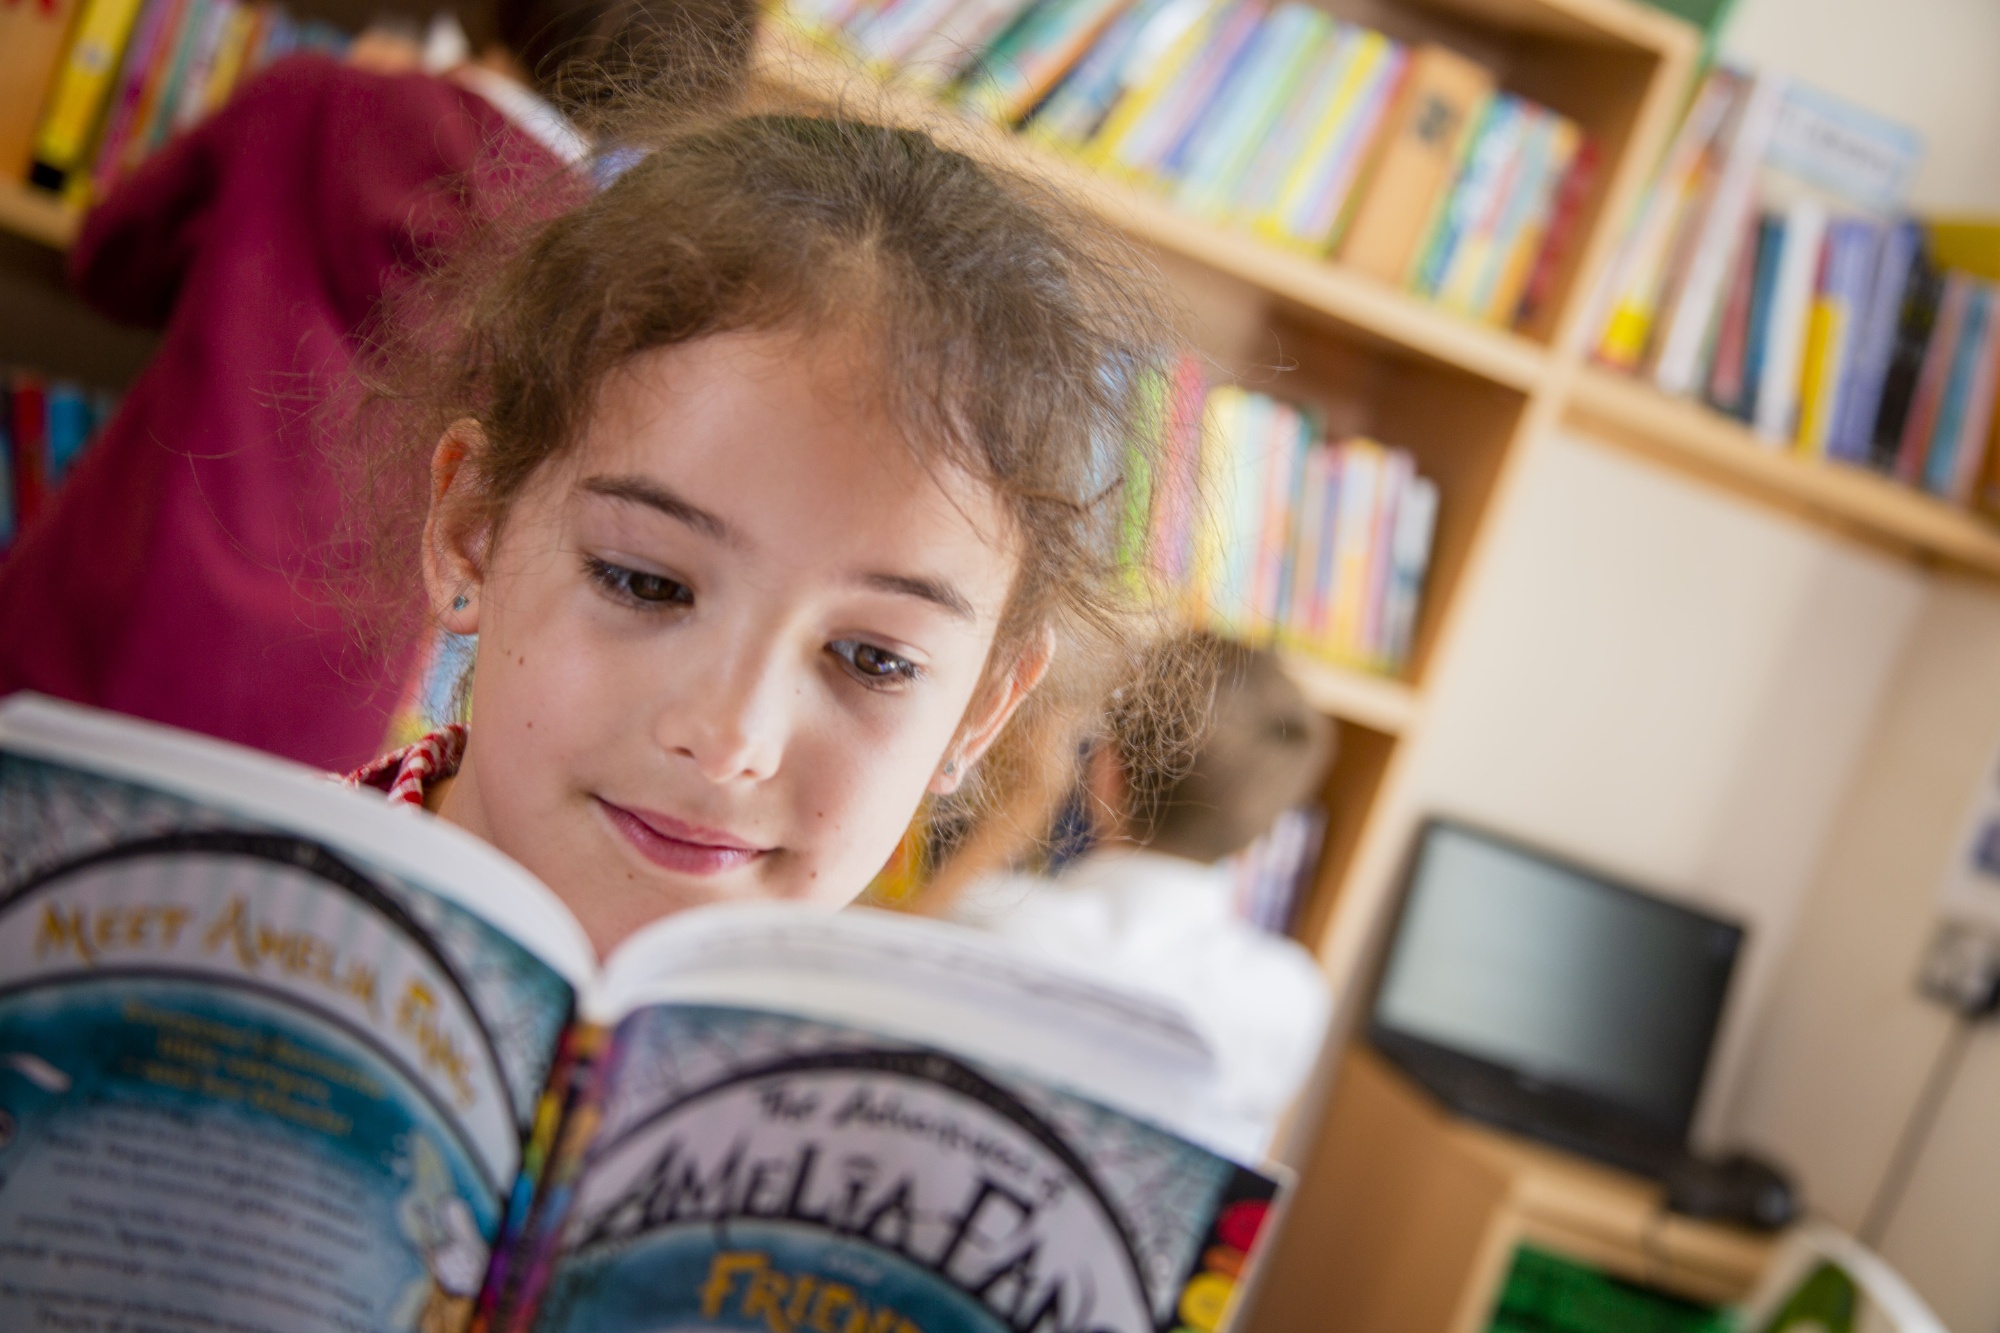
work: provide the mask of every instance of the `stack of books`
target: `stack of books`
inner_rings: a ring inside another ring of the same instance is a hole
[[[1439,493],[1408,452],[1363,438],[1328,441],[1311,413],[1265,395],[1221,385],[1202,394],[1198,369],[1187,363],[1173,391],[1182,404],[1200,397],[1200,409],[1178,408],[1171,419],[1201,423],[1169,434],[1159,472],[1134,496],[1135,518],[1144,513],[1152,574],[1189,608],[1191,618],[1244,641],[1289,647],[1336,663],[1394,675],[1408,663],[1437,521]]]
[[[2000,358],[2000,319],[1994,283],[1951,266],[1952,248],[1903,211],[1907,187],[1920,162],[1921,144],[1912,132],[1780,76],[1719,67],[1707,77],[1631,226],[1604,288],[1596,356],[1602,363],[1650,379],[1667,393],[1696,398],[1747,425],[1774,448],[1873,468],[1953,502],[2000,507],[1991,440]]]
[[[1327,255],[1486,323],[1517,325],[1546,303],[1593,172],[1596,154],[1572,121],[1498,88],[1492,72],[1439,45],[1411,46],[1303,3],[1233,0],[791,0],[790,18],[813,37],[829,40],[884,74],[1076,156],[1109,175],[1155,190],[1189,213],[1316,256]]]
[[[219,108],[242,78],[297,49],[343,53],[349,38],[323,21],[297,21],[280,4],[238,0],[87,0],[69,36],[35,135],[30,181],[82,206],[180,130]]]
[[[1281,816],[1264,836],[1225,862],[1232,884],[1232,905],[1238,918],[1281,936],[1291,931],[1299,903],[1307,896],[1326,828],[1326,809],[1316,805],[1291,810]]]
[[[69,381],[50,382],[34,372],[0,372],[0,553],[8,549],[21,530],[37,516],[91,441],[95,439],[116,409],[116,398],[107,392],[87,390]]]

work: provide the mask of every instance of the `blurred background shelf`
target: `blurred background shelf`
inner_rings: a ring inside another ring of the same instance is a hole
[[[1401,734],[1413,724],[1420,705],[1416,690],[1406,683],[1374,673],[1338,666],[1299,652],[1283,653],[1284,668],[1316,708],[1332,717],[1390,736]]]
[[[1410,354],[1516,390],[1530,391],[1543,379],[1549,360],[1547,349],[1527,337],[1454,314],[1367,275],[1272,245],[1186,214],[1155,194],[1107,177],[1055,151],[959,115],[924,96],[890,86],[859,67],[795,34],[776,33],[764,42],[759,74],[772,91],[875,114],[894,122],[925,127],[969,153],[1008,164],[1069,194],[1136,242],[1256,290],[1272,303],[1331,330],[1401,354]]]
[[[0,180],[0,229],[49,247],[64,249],[73,241],[81,220],[81,213],[65,206],[53,195],[19,182]]]
[[[1570,421],[1592,435],[1632,449],[1761,503],[1799,516],[1890,552],[2000,579],[2000,526],[1913,488],[1861,468],[1804,457],[1762,439],[1737,422],[1696,403],[1666,396],[1648,385],[1608,371],[1585,367],[1578,372],[1565,406]]]

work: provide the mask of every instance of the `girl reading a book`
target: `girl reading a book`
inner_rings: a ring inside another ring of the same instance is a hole
[[[730,94],[748,64],[756,0],[499,0],[491,9],[498,41],[446,75],[384,71],[378,42],[361,44],[362,68],[310,54],[284,58],[248,81],[224,108],[138,165],[90,212],[69,258],[70,278],[87,301],[117,320],[162,330],[160,347],[105,434],[0,568],[0,693],[27,688],[204,732],[322,767],[347,768],[378,751],[411,655],[406,644],[365,657],[350,651],[348,627],[326,594],[320,568],[340,523],[340,494],[309,430],[313,399],[351,374],[381,300],[482,220],[512,207],[527,182],[568,181],[591,109],[640,84],[648,96],[700,102]],[[176,15],[185,7],[157,0],[148,13]]]
[[[390,578],[421,579],[435,620],[478,641],[468,728],[440,731],[354,775],[486,838],[554,888],[603,951],[652,918],[706,902],[766,898],[840,906],[867,886],[926,800],[1005,802],[1075,756],[1077,732],[1130,661],[1140,623],[1125,566],[1129,470],[1148,465],[1147,374],[1167,353],[1145,264],[1032,185],[908,131],[827,115],[729,117],[657,135],[650,154],[597,197],[540,230],[405,337],[361,422],[375,465],[355,510],[385,516],[407,536],[368,543]]]

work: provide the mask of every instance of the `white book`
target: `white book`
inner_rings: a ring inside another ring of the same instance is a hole
[[[1739,258],[1757,200],[1757,181],[1788,88],[1784,77],[1768,73],[1756,78],[1744,101],[1723,170],[1715,186],[1696,247],[1667,324],[1654,377],[1659,387],[1672,395],[1693,394],[1703,372],[1703,354],[1731,274]]]
[[[1802,199],[1791,205],[1786,214],[1778,271],[1774,282],[1764,358],[1761,369],[1754,426],[1756,434],[1775,445],[1790,443],[1795,433],[1808,322],[1816,290],[1819,266],[1828,220],[1826,208],[1814,199]]]

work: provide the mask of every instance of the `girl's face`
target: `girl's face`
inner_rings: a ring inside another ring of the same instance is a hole
[[[925,790],[948,792],[992,740],[1048,662],[1040,646],[980,686],[1019,561],[1009,521],[987,488],[953,473],[931,474],[905,449],[883,407],[856,387],[872,380],[857,339],[738,333],[645,355],[606,382],[579,447],[533,474],[495,534],[481,527],[464,458],[480,445],[476,426],[457,426],[438,447],[425,557],[431,595],[449,629],[479,635],[469,747],[438,811],[513,856],[567,901],[601,952],[653,918],[706,902],[783,898],[837,906],[854,898],[891,853]]]

